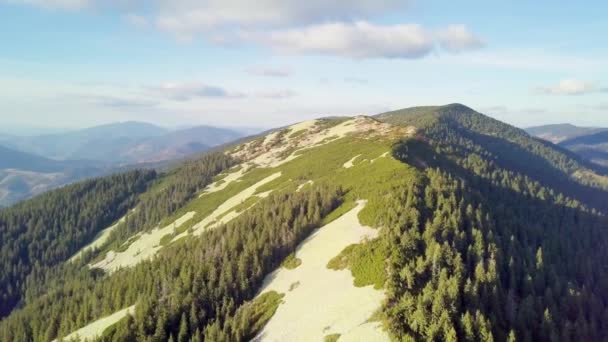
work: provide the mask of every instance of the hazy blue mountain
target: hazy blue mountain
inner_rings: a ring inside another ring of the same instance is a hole
[[[175,160],[182,159],[243,137],[244,133],[222,128],[207,126],[200,126],[171,131],[152,124],[137,122],[122,122],[73,131],[65,133],[34,136],[16,136],[0,133],[0,191],[0,206],[5,206],[38,194],[47,190],[89,177],[137,167],[152,168],[163,167]]]
[[[572,151],[577,153],[583,157],[596,163],[601,165],[608,166],[608,130],[591,134],[580,136],[560,142],[559,145]]]
[[[0,169],[18,169],[39,172],[57,172],[64,169],[63,163],[43,157],[23,152],[0,146]]]
[[[559,143],[566,140],[607,130],[606,128],[592,127],[582,127],[569,124],[553,124],[551,125],[546,125],[526,128],[525,130],[532,135],[554,143]]]
[[[530,134],[542,139],[555,143],[564,148],[576,153],[585,159],[604,166],[608,166],[608,128],[590,127],[581,127],[569,124],[560,124],[556,125],[549,125],[527,128],[526,131]]]
[[[0,136],[4,135],[19,136],[33,136],[64,133],[75,130],[65,127],[53,127],[40,125],[22,124],[3,124],[0,128]]]
[[[130,145],[121,154],[121,159],[137,163],[146,162],[154,162],[181,158],[207,150],[212,147],[220,145],[240,138],[245,134],[233,130],[208,126],[199,126],[190,128],[178,130],[156,137],[147,138]]]
[[[176,130],[172,131],[152,124],[139,122],[122,122],[83,129],[66,133],[35,136],[20,136],[0,135],[0,143],[13,149],[58,160],[93,160],[111,164],[118,164],[122,165],[135,163],[150,162],[179,159],[194,153],[198,153],[244,136],[244,133],[233,130],[208,126],[199,126]]]
[[[121,153],[125,147],[142,139],[166,134],[168,130],[152,124],[139,122],[123,122],[104,125],[58,134],[41,135],[37,136],[5,137],[2,142],[5,146],[54,159],[84,159],[108,161],[113,161],[116,155]]]
[[[40,156],[15,150],[7,147],[0,146],[0,206],[6,206],[18,201],[28,198],[59,186],[67,184],[77,180],[97,175],[101,175],[110,170],[98,162],[81,160],[79,161],[62,161],[54,160]]]

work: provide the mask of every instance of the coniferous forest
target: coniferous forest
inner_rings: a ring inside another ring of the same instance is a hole
[[[7,209],[0,209],[0,306],[0,317],[6,315],[21,298],[26,285],[26,279],[29,274],[40,269],[52,267],[66,260],[94,237],[97,232],[111,224],[135,204],[137,195],[145,191],[149,183],[157,174],[153,171],[134,171],[129,173],[92,180],[66,187],[62,189],[50,192]]]

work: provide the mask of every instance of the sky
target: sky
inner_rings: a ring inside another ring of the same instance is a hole
[[[321,0],[0,0],[0,126],[29,125],[76,128],[127,120],[144,121],[172,127],[202,124],[230,127],[275,127],[322,116],[372,114],[412,106],[462,103],[488,115],[520,127],[567,122],[583,126],[608,126],[608,26],[606,1],[547,1]]]

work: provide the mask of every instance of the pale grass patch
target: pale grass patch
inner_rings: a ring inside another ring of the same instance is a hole
[[[199,198],[208,193],[212,193],[220,191],[226,188],[230,183],[239,179],[243,176],[248,169],[245,165],[241,165],[242,167],[238,170],[234,172],[228,173],[228,175],[222,179],[216,182],[214,182],[208,185],[199,196]]]
[[[219,220],[220,216],[241,203],[254,194],[258,188],[280,177],[282,173],[281,172],[277,172],[261,180],[260,181],[230,198],[220,205],[209,215],[193,227],[193,235],[199,235],[207,229],[221,223],[225,223],[234,218],[241,213],[230,214],[226,215]],[[182,236],[178,236],[177,239]],[[183,233],[179,235],[185,234]]]
[[[104,330],[116,323],[128,315],[133,315],[135,311],[135,305],[129,307],[119,311],[113,314],[100,319],[91,323],[86,326],[75,331],[63,338],[64,341],[68,341],[76,339],[81,341],[88,340],[93,340],[98,337],[101,336]],[[54,340],[53,342],[58,341]]]
[[[249,163],[262,167],[273,168],[298,158],[300,152],[312,148],[324,145],[333,141],[343,138],[352,133],[361,132],[374,132],[374,134],[386,134],[393,128],[388,124],[381,123],[368,117],[359,116],[325,129],[318,125],[318,121],[309,121],[290,126],[291,133],[284,136],[282,141],[278,144],[269,144],[276,140],[280,131],[273,132],[266,136],[262,144],[245,143],[233,153],[231,155],[236,158],[247,161]],[[295,137],[291,136],[300,131],[306,130],[305,134],[299,134]]]
[[[388,157],[389,153],[388,151],[384,153],[376,158],[372,159],[371,162],[372,163],[373,163],[377,160],[381,158],[385,158]]]
[[[168,234],[174,233],[176,229],[194,217],[196,212],[192,211],[185,214],[174,222],[162,228],[155,228],[149,232],[137,234],[138,238],[130,244],[128,248],[122,252],[111,251],[107,253],[105,258],[90,267],[103,269],[109,272],[113,272],[121,268],[134,266],[140,262],[151,258],[161,249],[160,242],[163,237]]]
[[[344,336],[374,336],[373,341],[390,341],[388,336],[379,325],[365,323],[380,308],[385,295],[383,291],[374,289],[373,286],[355,288],[350,270],[331,270],[327,268],[327,263],[349,245],[377,237],[378,231],[360,224],[357,216],[366,203],[360,200],[357,206],[339,218],[316,231],[298,247],[295,256],[303,261],[300,266],[292,270],[281,267],[267,277],[261,289],[260,294],[273,290],[285,294],[284,302],[254,341],[322,341],[325,335],[338,333]],[[292,285],[299,282],[297,288]]]
[[[354,161],[361,156],[360,154],[353,157],[353,158],[343,164],[343,168],[347,168],[346,169],[350,168],[354,166]]]
[[[127,214],[125,215],[114,224],[111,226],[106,228],[99,232],[93,241],[89,244],[82,248],[74,255],[68,261],[72,262],[81,256],[85,251],[94,249],[99,248],[106,242],[113,230],[115,230],[120,224],[125,222]]]
[[[314,181],[310,180],[309,180],[306,182],[301,184],[297,187],[296,192],[300,192],[305,186],[314,184]]]

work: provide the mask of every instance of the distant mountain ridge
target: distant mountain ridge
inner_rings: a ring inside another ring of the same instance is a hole
[[[121,154],[127,160],[138,162],[154,162],[173,159],[178,159],[207,150],[212,147],[216,146],[241,138],[243,134],[233,130],[202,125],[170,132],[160,136],[147,138],[132,144],[125,149]]]
[[[580,127],[569,124],[562,124],[558,125],[551,125],[528,128],[527,132],[542,139],[550,141],[581,156],[585,159],[602,166],[608,167],[608,128],[588,127]]]
[[[559,145],[570,150],[575,152],[583,157],[596,163],[597,164],[608,167],[608,130],[577,137],[560,142]]]
[[[27,153],[14,150],[0,145],[0,207],[9,205],[13,203],[36,195],[53,188],[59,186],[84,178],[102,174],[107,171],[100,162],[82,160],[66,161],[55,160]]]
[[[530,127],[525,129],[529,134],[555,143],[560,143],[564,141],[578,137],[596,133],[599,132],[608,130],[608,128],[590,127],[582,127],[566,123],[564,124],[555,124]]]
[[[133,169],[132,165],[148,168],[184,158],[243,137],[244,134],[230,129],[207,126],[199,126],[176,130],[170,130],[150,123],[130,121],[92,127],[63,133],[34,136],[16,136],[0,133],[0,206],[4,206],[76,180],[120,170]]]
[[[127,122],[109,124],[58,134],[21,137],[13,137],[2,142],[6,145],[19,150],[55,159],[86,159],[110,161],[126,146],[142,139],[162,135],[169,131],[153,124],[131,121]]]
[[[56,172],[63,169],[62,162],[27,153],[0,146],[0,169],[22,169],[39,172]]]

